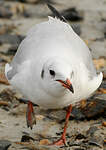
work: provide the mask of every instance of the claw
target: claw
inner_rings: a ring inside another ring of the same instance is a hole
[[[65,146],[63,145],[67,146],[66,138],[62,138],[62,136],[60,139],[52,144],[51,145],[61,146]]]
[[[63,146],[65,146],[63,145],[67,146],[66,137],[66,130],[67,128],[70,115],[70,114],[72,111],[72,105],[70,105],[67,110],[66,119],[64,128],[63,133],[60,139],[52,144],[50,145]]]

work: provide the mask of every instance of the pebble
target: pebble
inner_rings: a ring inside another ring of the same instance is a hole
[[[100,133],[99,135],[99,130],[96,126],[92,126],[92,128],[91,126],[87,132],[88,138],[88,144],[90,145],[94,145],[98,147],[102,148],[103,143],[104,139],[103,141],[103,135],[102,137]]]
[[[11,45],[6,52],[1,52],[1,54],[8,56],[14,55],[12,56],[14,56],[17,51],[19,45],[18,44],[14,45],[16,44],[12,45]]]
[[[0,6],[0,18],[8,18],[8,19],[12,17],[12,13],[9,9],[8,7]]]
[[[100,88],[102,88],[106,89],[106,81],[102,81],[102,85],[101,83]],[[106,98],[105,97],[105,99],[106,99]]]
[[[79,21],[83,20],[83,18],[76,9],[75,7],[71,8],[65,10],[61,12],[61,14],[66,20],[71,21]]]
[[[0,35],[0,42],[1,44],[8,43],[14,45],[19,45],[24,38],[24,36],[20,35],[13,34],[15,35],[9,34],[2,34],[4,35]]]
[[[5,59],[1,58],[0,59],[0,63],[6,63],[7,61]]]
[[[2,24],[4,25],[0,25],[0,35],[2,35],[10,32],[17,27],[14,26],[16,25],[10,24],[12,25]]]
[[[21,139],[21,142],[30,142],[28,141],[33,140],[33,141],[35,140],[31,137],[27,135],[23,135]]]
[[[28,142],[16,142],[18,143],[13,143],[8,150],[20,150],[18,149],[23,150],[63,150],[61,148],[54,146],[38,145],[40,144],[37,142],[32,142],[34,143]],[[67,150],[68,150],[68,149],[67,148]]]
[[[85,118],[87,119],[94,118],[100,115],[101,113],[103,118],[103,115],[105,118],[106,103],[106,94],[101,94],[99,95],[94,95],[94,96],[89,98],[89,99],[82,101],[73,107],[72,112],[71,118],[74,118],[78,120],[84,120]]]
[[[93,136],[94,134],[98,129],[96,126],[91,126],[87,132],[88,137],[89,136]]]
[[[0,100],[2,104],[1,108],[5,110],[10,111],[10,114],[12,110],[13,110],[15,109],[11,109],[17,107],[19,104],[19,102],[16,96],[15,97],[15,92],[14,92],[11,90],[7,88],[7,89],[2,90],[0,94]],[[4,106],[2,102],[4,101]],[[6,104],[7,102],[7,106]]]
[[[103,123],[102,121],[102,126],[106,127],[106,121],[104,121]]]
[[[8,150],[8,149],[11,144],[11,142],[7,140],[0,140],[0,150]]]
[[[106,69],[104,69],[103,74],[103,78],[106,79]],[[105,87],[106,89],[106,86]]]

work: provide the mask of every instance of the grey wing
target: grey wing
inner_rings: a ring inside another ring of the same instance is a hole
[[[24,59],[24,57],[22,60],[23,54],[22,53],[21,46],[19,46],[19,47],[16,54],[13,59],[11,63],[9,65],[8,62],[5,66],[5,75],[8,81],[12,79],[18,72],[18,66],[20,66]]]
[[[13,67],[9,64],[7,63],[5,66],[5,75],[8,81],[12,79],[18,72],[17,68]]]
[[[13,66],[11,67],[16,66],[17,66],[24,62],[28,54],[27,50],[28,51],[27,49],[29,48],[27,48],[28,46],[26,39],[26,37],[21,43],[19,46],[19,47],[11,63],[10,62],[10,66]]]
[[[8,80],[11,80],[13,77],[14,76],[19,72],[19,69],[23,63],[27,60],[28,60],[28,58],[30,51],[29,52],[30,48],[28,48],[28,44],[29,45],[27,41],[27,38],[25,38],[21,43],[12,61],[10,64],[6,64],[5,69],[5,74]]]

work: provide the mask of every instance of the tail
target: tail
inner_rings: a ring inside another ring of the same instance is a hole
[[[51,5],[47,3],[48,8],[50,9],[54,16],[61,20],[62,21],[67,23],[66,19],[55,9],[57,8],[55,8]]]
[[[13,68],[7,63],[5,66],[5,75],[7,80],[9,81],[8,74],[8,72]]]

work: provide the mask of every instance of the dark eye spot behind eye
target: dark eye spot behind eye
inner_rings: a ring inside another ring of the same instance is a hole
[[[44,77],[44,70],[42,70],[41,75],[42,80]]]
[[[55,76],[55,71],[51,70],[49,70],[50,74],[50,75]]]

